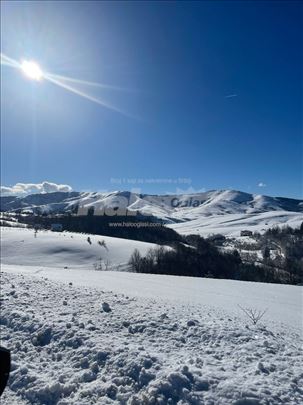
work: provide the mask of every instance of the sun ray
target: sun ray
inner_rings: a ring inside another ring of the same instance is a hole
[[[112,110],[120,113],[124,115],[129,116],[128,114],[121,110],[116,107],[113,106],[106,102],[81,91],[54,78],[52,74],[46,74],[45,73],[44,78],[57,85],[69,91],[85,98],[102,106]]]
[[[87,81],[79,79],[77,79],[65,76],[50,73],[47,75],[49,75],[54,78],[63,81],[67,81],[73,83],[81,84],[90,86],[95,87],[107,89],[111,90],[126,91],[130,91],[127,89],[115,86],[105,84],[94,82]]]
[[[100,83],[92,82],[59,75],[42,71],[40,67],[36,62],[28,60],[22,60],[19,62],[1,52],[1,65],[9,66],[21,70],[26,76],[32,80],[40,81],[42,78],[68,91],[100,105],[106,108],[119,113],[125,116],[135,119],[139,119],[139,118],[129,114],[122,110],[105,101],[100,98],[91,95],[75,86],[77,84],[106,89],[117,90],[128,90],[125,89]],[[75,84],[73,86],[69,83]]]
[[[21,68],[21,64],[17,61],[12,58],[9,57],[3,53],[1,53],[1,65],[5,65],[17,68]]]

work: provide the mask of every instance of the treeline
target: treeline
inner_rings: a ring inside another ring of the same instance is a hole
[[[33,227],[38,225],[45,229],[50,229],[53,223],[60,223],[65,231],[100,235],[116,237],[154,243],[160,245],[178,241],[182,241],[182,236],[172,229],[165,227],[163,223],[156,218],[151,216],[147,217],[141,215],[137,215],[132,217],[128,216],[99,216],[88,213],[88,215],[76,216],[67,214],[58,216],[48,215],[37,215],[17,216],[18,221],[25,223]]]
[[[129,264],[132,271],[140,273],[165,274],[173,275],[199,277],[205,277],[227,279],[233,279],[249,281],[269,282],[273,282],[277,283],[281,282],[271,269],[267,269],[251,264],[243,263],[237,249],[230,253],[222,253],[218,251],[216,247],[201,237],[196,235],[185,237],[186,242],[192,245],[187,245],[184,243],[176,243],[169,249],[163,247],[159,247],[149,250],[146,256],[141,256],[138,250],[134,251],[130,259]]]
[[[294,258],[298,253],[298,247],[296,242],[293,246],[293,241],[287,245],[287,251],[292,252],[293,256],[287,255],[284,259],[284,268],[278,269],[270,263],[270,259],[266,258],[263,264],[258,264],[243,262],[237,250],[235,250],[231,253],[222,253],[210,242],[197,235],[190,235],[183,238],[183,242],[178,242],[171,245],[171,249],[160,247],[149,250],[146,256],[142,256],[138,250],[134,251],[130,259],[129,264],[132,271],[142,273],[162,274],[197,277],[208,277],[226,279],[232,279],[248,281],[297,284],[302,282],[302,248],[299,255],[300,259]],[[302,244],[302,234],[300,240]]]

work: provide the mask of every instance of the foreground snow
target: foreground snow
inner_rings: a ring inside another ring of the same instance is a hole
[[[176,302],[161,298],[145,298],[111,292],[102,287],[102,278],[97,288],[88,287],[54,281],[28,273],[6,273],[2,274],[2,301],[1,322],[2,344],[13,351],[13,370],[1,404],[5,405],[20,404],[77,405],[102,404],[229,404],[237,405],[268,404],[300,404],[303,400],[302,382],[300,339],[293,329],[288,327],[260,324],[253,326],[247,319],[222,309],[197,303]],[[117,278],[123,273],[116,273]]]
[[[172,306],[181,303],[185,305],[211,306],[221,311],[227,311],[232,315],[242,315],[239,305],[260,310],[266,310],[265,323],[274,327],[278,326],[290,328],[298,333],[302,332],[302,297],[303,287],[297,286],[276,284],[213,279],[162,275],[140,274],[126,272],[102,271],[74,268],[65,269],[40,266],[19,266],[2,264],[2,270],[9,273],[19,273],[61,282],[68,284],[72,282],[74,286],[85,287],[97,287],[118,294],[125,294],[137,298],[147,298],[162,302],[164,300],[170,302]]]

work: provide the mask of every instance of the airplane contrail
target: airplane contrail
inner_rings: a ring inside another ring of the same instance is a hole
[[[238,94],[228,94],[230,95],[226,95],[225,98],[233,98],[238,96]]]

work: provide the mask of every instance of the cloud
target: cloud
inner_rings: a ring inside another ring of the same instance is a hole
[[[25,196],[31,194],[44,193],[59,192],[57,191],[66,192],[72,192],[72,187],[68,185],[58,184],[45,181],[41,183],[16,183],[13,187],[1,186],[0,189],[0,194],[3,196]]]
[[[263,188],[267,186],[264,182],[260,182],[258,183],[258,187],[259,187]]]

